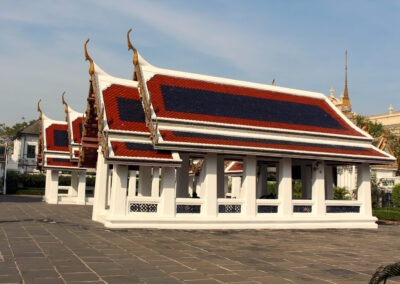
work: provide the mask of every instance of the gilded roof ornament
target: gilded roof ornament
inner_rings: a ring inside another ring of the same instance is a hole
[[[41,99],[39,99],[37,106],[37,111],[41,113],[40,114],[39,119],[42,119],[42,111],[40,107]]]
[[[85,55],[85,60],[90,62],[89,74],[92,75],[94,74],[94,64],[92,59],[89,55],[87,51],[87,43],[91,40],[88,38],[84,45]]]
[[[127,33],[127,40],[128,46],[128,50],[132,50],[134,53],[133,64],[136,66],[138,62],[138,53],[136,49],[132,44],[130,40],[130,36],[129,38],[130,33],[132,30],[132,28],[130,28]]]
[[[65,106],[65,112],[68,113],[68,105],[65,100],[64,98],[65,92],[65,90],[62,94],[62,102]]]
[[[275,77],[272,81],[271,85],[274,86],[275,82]]]

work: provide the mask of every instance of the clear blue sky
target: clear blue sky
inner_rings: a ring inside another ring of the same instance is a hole
[[[84,62],[83,43],[89,36],[91,40],[88,46],[89,53],[96,63],[109,74],[124,78],[132,78],[132,53],[127,50],[126,31],[133,26],[133,43],[145,59],[155,66],[184,71],[270,84],[274,77],[277,85],[293,88],[321,92],[328,96],[331,85],[335,90],[336,97],[344,88],[344,70],[345,48],[349,53],[349,92],[354,111],[361,114],[385,113],[391,103],[396,111],[400,108],[400,0],[307,1],[239,1],[229,0],[115,1],[102,0],[84,1],[1,1],[0,20],[0,123],[14,124],[24,117],[28,119],[37,118],[36,103],[41,98],[43,111],[50,117],[61,120],[65,118],[61,101],[61,93],[66,90],[66,100],[76,111],[85,111],[89,83],[88,62]]]

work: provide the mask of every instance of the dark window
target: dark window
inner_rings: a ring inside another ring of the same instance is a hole
[[[54,130],[54,146],[63,147],[68,147],[68,132],[64,130]]]
[[[36,146],[32,145],[28,145],[27,150],[27,158],[35,158],[35,150]]]

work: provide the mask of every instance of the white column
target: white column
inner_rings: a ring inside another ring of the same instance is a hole
[[[229,190],[229,178],[227,174],[225,177],[224,175],[224,195],[225,197],[228,192]]]
[[[100,146],[98,152],[96,171],[96,176],[94,193],[94,197],[92,215],[92,220],[97,221],[99,220],[99,216],[104,214],[105,209],[106,205],[106,199],[108,179],[108,165],[104,163],[104,158],[103,153]]]
[[[360,213],[366,217],[371,217],[372,215],[371,189],[370,178],[370,166],[367,164],[362,164],[358,166],[358,200],[362,202],[361,208],[360,209]]]
[[[176,196],[179,197],[189,197],[188,191],[189,181],[189,165],[190,163],[188,154],[180,154],[182,161],[181,167],[177,169],[176,176],[177,181]]]
[[[135,171],[129,171],[129,179],[128,192],[128,196],[132,197],[136,195],[136,176],[137,172]]]
[[[127,197],[127,193],[128,171],[128,166],[118,165],[114,165],[113,170],[113,178],[111,194],[110,207],[110,216],[126,216]]]
[[[151,196],[154,197],[159,197],[160,193],[159,191],[160,185],[160,168],[158,167],[154,167],[153,170],[152,185],[151,192]]]
[[[59,171],[57,170],[51,170],[49,193],[50,193],[48,201],[48,203],[53,204],[58,204],[58,189],[59,175]]]
[[[223,198],[225,197],[224,190],[224,156],[222,155],[217,155],[217,198]]]
[[[151,167],[145,166],[140,166],[139,173],[139,181],[138,196],[151,196],[151,186],[152,180],[151,171]]]
[[[251,217],[255,216],[257,212],[256,201],[256,167],[257,161],[255,156],[246,156],[243,162],[243,179],[242,192],[242,196],[244,200],[244,209],[245,215]]]
[[[194,186],[194,177],[195,179],[194,175],[190,175],[189,178],[189,196],[193,196]]]
[[[279,163],[278,170],[278,198],[280,202],[279,210],[279,214],[286,216],[292,214],[293,210],[292,201],[292,160],[289,158],[282,158]]]
[[[105,208],[108,209],[109,209],[110,202],[111,198],[112,185],[113,179],[113,171],[109,164],[108,166],[107,171],[107,179],[106,196],[106,204]]]
[[[71,185],[69,189],[68,194],[70,196],[77,196],[78,194],[78,186],[79,182],[78,173],[77,171],[72,171],[71,174]]]
[[[173,217],[175,216],[176,208],[176,202],[175,179],[175,169],[170,167],[164,167],[166,168],[162,168],[161,189],[162,187],[161,200],[162,216],[165,217]]]
[[[267,165],[263,164],[260,164],[259,169],[259,175],[257,183],[257,198],[259,198],[264,195],[266,195],[267,179],[267,175],[266,171]]]
[[[241,185],[241,177],[239,176],[232,176],[232,198],[238,198],[240,197]]]
[[[326,200],[332,200],[334,199],[333,182],[333,170],[332,166],[325,166],[325,180],[326,196]]]
[[[46,170],[46,178],[45,189],[45,193],[44,198],[45,202],[49,202],[48,201],[50,197],[51,185],[51,170]]]
[[[204,188],[203,184],[205,179],[205,160],[204,160],[202,168],[197,179],[196,191],[199,197],[202,198],[204,197]]]
[[[86,172],[79,172],[78,175],[78,183],[77,204],[84,205],[86,204]]]
[[[204,180],[202,184],[202,197],[204,201],[204,214],[209,217],[216,217],[218,213],[217,194],[217,154],[208,153],[205,158],[202,171],[204,171]]]
[[[324,215],[326,214],[325,193],[325,175],[324,171],[325,167],[323,161],[317,161],[312,163],[312,199],[314,204],[312,210],[312,214],[315,215],[319,216]]]

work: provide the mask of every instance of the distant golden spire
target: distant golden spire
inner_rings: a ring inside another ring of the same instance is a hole
[[[330,92],[330,97],[332,97],[333,99],[334,95],[334,91],[333,87],[331,87]]]
[[[347,113],[351,112],[351,106],[348,93],[348,88],[347,71],[347,49],[345,52],[345,84],[344,93],[342,101],[342,110],[345,114],[346,111]]]
[[[389,109],[389,114],[392,114],[393,110],[392,104],[390,104]]]
[[[275,77],[272,81],[271,85],[274,85],[275,83]]]

